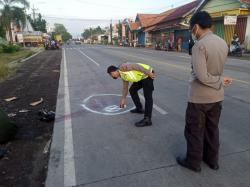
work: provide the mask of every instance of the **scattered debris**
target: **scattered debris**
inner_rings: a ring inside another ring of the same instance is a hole
[[[51,140],[49,140],[46,144],[44,148],[44,149],[43,153],[46,154],[49,152],[49,148],[51,143]]]
[[[60,73],[60,70],[53,70],[53,72],[58,73]]]
[[[31,106],[36,106],[42,103],[43,102],[43,98],[42,98],[38,101],[30,103]]]
[[[16,97],[13,97],[5,99],[6,102],[10,102],[16,100],[18,98]]]
[[[9,117],[11,118],[16,116],[16,114],[14,113],[9,113],[8,116]]]
[[[25,113],[29,112],[29,110],[23,109],[18,112],[20,113]]]
[[[3,148],[0,148],[0,159],[4,157],[8,154],[8,150]]]
[[[46,109],[43,109],[39,111],[38,114],[40,117],[41,115],[40,119],[41,121],[50,122],[55,120],[55,112],[51,111],[47,111]]]

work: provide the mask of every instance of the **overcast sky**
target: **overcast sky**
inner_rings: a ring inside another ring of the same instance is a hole
[[[58,22],[65,24],[66,28],[75,36],[79,34],[86,28],[93,26],[99,25],[103,26],[108,25],[111,19],[116,20],[123,19],[127,17],[131,18],[135,18],[137,13],[159,13],[167,10],[173,7],[179,6],[188,3],[194,0],[125,0],[121,1],[117,0],[56,0],[29,0],[32,9],[33,6],[37,9],[36,12],[40,12],[47,20],[51,24]]]

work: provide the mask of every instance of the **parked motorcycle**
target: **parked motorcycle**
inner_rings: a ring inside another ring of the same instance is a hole
[[[229,55],[232,56],[236,56],[241,57],[243,52],[242,49],[240,45],[239,38],[238,39],[237,35],[235,35],[232,40],[229,48]]]

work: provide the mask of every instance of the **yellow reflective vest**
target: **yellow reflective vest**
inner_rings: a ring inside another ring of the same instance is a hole
[[[147,75],[142,72],[135,70],[127,71],[123,71],[119,70],[120,75],[122,80],[129,82],[138,82],[142,80],[147,78],[149,76]],[[152,68],[148,65],[140,63],[136,63],[141,66],[147,70],[153,71],[152,70]]]

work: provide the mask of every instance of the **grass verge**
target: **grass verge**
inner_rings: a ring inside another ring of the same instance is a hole
[[[14,61],[18,61],[17,62],[22,59],[30,56],[35,53],[34,52],[30,50],[26,49],[23,49],[19,51],[14,53],[0,53],[0,80],[6,78],[12,71],[12,70],[16,69],[17,63],[13,67],[13,65],[10,67],[9,63]]]

